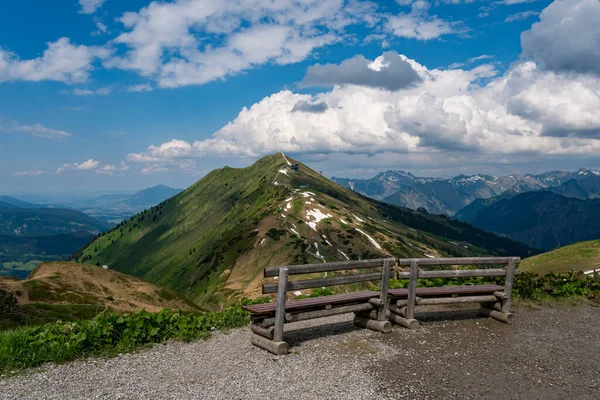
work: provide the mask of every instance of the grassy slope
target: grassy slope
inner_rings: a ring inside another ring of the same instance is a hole
[[[531,250],[525,246],[481,231],[441,216],[425,215],[366,198],[340,186],[302,165],[298,171],[278,172],[287,167],[287,161],[280,153],[262,159],[244,169],[223,168],[212,172],[185,191],[104,234],[74,257],[76,261],[97,264],[106,264],[113,268],[177,290],[203,305],[215,309],[242,296],[259,297],[263,267],[285,264],[345,260],[343,252],[350,258],[371,258],[384,255],[424,257],[422,256],[500,254],[525,255]],[[307,223],[314,220],[306,212],[316,210],[331,217],[321,220],[313,230]],[[368,234],[380,245],[379,249],[357,228]],[[459,241],[470,242],[466,249]]]
[[[564,247],[523,260],[520,267],[523,271],[541,274],[546,274],[551,272],[558,273],[563,273],[571,271],[586,271],[596,269],[600,269],[600,240],[593,240],[578,243]]]
[[[23,281],[11,278],[0,278],[0,289],[13,293],[16,297],[19,305],[34,305],[43,304],[47,306],[35,307],[42,309],[60,311],[62,307],[49,307],[49,305],[85,306],[79,308],[86,309],[90,306],[101,306],[100,311],[107,307],[113,310],[122,312],[137,311],[143,309],[154,312],[166,308],[200,311],[197,306],[176,292],[151,284],[135,277],[89,265],[60,262],[42,264],[32,272],[28,278]]]

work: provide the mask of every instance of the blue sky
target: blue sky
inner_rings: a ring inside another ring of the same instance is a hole
[[[0,189],[4,194],[133,190],[160,183],[185,188],[210,170],[224,165],[243,166],[266,154],[282,150],[331,176],[369,176],[382,169],[405,169],[417,174],[445,176],[462,173],[537,172],[550,169],[600,166],[599,53],[594,42],[600,38],[600,3],[596,0],[528,1],[403,0],[384,2],[329,0],[227,1],[183,0],[159,3],[137,0],[23,0],[0,5]]]

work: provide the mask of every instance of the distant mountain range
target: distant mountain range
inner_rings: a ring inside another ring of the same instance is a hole
[[[43,208],[38,205],[20,201],[11,198],[3,197],[3,201],[11,207],[3,207],[0,203],[0,275],[13,275],[23,278],[41,261],[57,260],[64,259],[91,240],[94,236],[107,229],[107,225],[81,212],[75,210],[56,208]],[[17,205],[28,207],[20,209]]]
[[[68,203],[47,205],[33,203],[7,196],[0,196],[0,275],[13,275],[24,278],[40,261],[63,260],[81,248],[97,235],[136,213],[151,207],[180,192],[181,190],[160,185],[142,190],[132,195],[128,194],[104,195],[94,199]]]
[[[61,206],[79,210],[99,220],[112,226],[129,217],[153,206],[181,192],[183,189],[177,189],[162,185],[159,185],[141,190],[132,195],[130,194],[119,194],[103,195],[96,198],[80,200],[69,203],[63,203]]]
[[[584,198],[592,198],[600,196],[600,172],[590,169],[582,168],[575,172],[555,171],[538,174],[528,174],[524,175],[512,174],[504,176],[476,175],[461,175],[450,179],[417,177],[408,172],[400,171],[389,171],[383,172],[370,179],[331,178],[337,183],[366,196],[393,204],[413,209],[424,207],[431,213],[438,214],[453,215],[476,199],[485,199],[500,195],[508,191],[518,193],[555,188],[558,193],[571,197]]]
[[[586,240],[600,239],[600,198],[583,200],[564,196],[547,190],[523,193],[512,196],[476,201],[457,213],[456,217],[481,229],[503,235],[527,244],[533,247],[548,250]]]
[[[32,203],[21,200],[13,197],[5,196],[0,196],[0,209],[7,208],[43,208],[48,207],[45,205]]]

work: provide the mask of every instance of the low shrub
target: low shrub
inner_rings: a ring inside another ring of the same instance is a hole
[[[188,314],[165,309],[157,313],[143,311],[133,314],[101,313],[93,319],[74,322],[57,322],[35,327],[25,327],[14,330],[0,332],[0,372],[13,371],[40,365],[47,362],[64,362],[83,357],[109,355],[134,351],[141,347],[155,343],[163,343],[170,339],[187,341],[189,340],[208,337],[213,330],[225,330],[246,325],[249,321],[249,315],[239,307],[232,307],[223,311],[203,314]]]

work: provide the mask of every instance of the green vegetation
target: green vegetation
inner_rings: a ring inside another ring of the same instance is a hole
[[[236,305],[219,312],[201,313],[189,313],[177,312],[167,309],[154,313],[144,311],[128,314],[120,314],[108,311],[99,312],[93,319],[76,321],[59,321],[38,326],[28,326],[12,330],[0,331],[0,373],[15,372],[25,368],[38,366],[48,362],[63,362],[91,356],[111,356],[119,353],[135,351],[140,348],[172,339],[185,341],[208,337],[213,330],[224,330],[247,325],[249,321],[249,314]],[[600,283],[592,277],[574,273],[560,275],[550,274],[542,276],[524,272],[516,278],[513,293],[515,299],[530,300],[538,303],[553,299],[579,299],[586,298],[596,303],[600,302]],[[422,286],[458,285],[490,283],[503,283],[503,278],[464,278],[447,280],[427,279],[419,280]],[[324,296],[336,293],[330,288],[314,289],[312,294],[295,298]],[[251,300],[246,298],[242,299],[242,305],[265,303],[271,299],[267,296]],[[390,288],[405,287],[406,280],[399,281],[391,280]],[[54,306],[47,306],[48,316],[53,313],[57,315],[62,311]],[[80,316],[85,319],[85,313],[95,311],[80,309]],[[372,284],[371,289],[378,290]]]
[[[108,227],[105,224],[81,212],[69,209],[53,208],[10,208],[8,209],[0,209],[0,234],[10,236],[38,236],[80,232],[85,232],[96,234]]]
[[[57,304],[32,303],[28,304],[18,305],[18,314],[9,314],[5,315],[0,318],[0,330],[14,329],[25,326],[37,326],[55,322],[59,320],[68,322],[92,319],[102,312],[112,312],[111,308],[103,305],[95,304]]]
[[[63,260],[67,258],[75,251],[88,243],[93,238],[93,234],[86,232],[76,232],[78,233],[67,234],[32,236],[20,236],[0,235],[0,276],[15,276],[21,279],[25,279],[34,268],[41,262]]]
[[[596,269],[600,270],[600,240],[593,240],[578,243],[564,247],[523,260],[520,266],[522,271],[540,274],[555,273],[565,273],[571,271],[588,271]]]
[[[202,309],[180,294],[171,290],[151,284],[140,279],[107,269],[83,264],[54,262],[42,264],[34,270],[26,280],[20,280],[8,277],[0,277],[0,329],[25,325],[38,324],[59,320],[76,320],[92,318],[102,311],[133,312],[143,309],[153,312],[157,312],[164,308],[179,309],[187,311],[202,311]]]
[[[248,168],[236,169],[226,167],[212,172],[180,194],[119,224],[113,229],[96,237],[90,244],[71,258],[77,262],[102,265],[172,289],[186,296],[207,309],[213,310],[238,303],[240,298],[256,296],[260,286],[263,268],[269,266],[371,258],[391,255],[400,257],[447,256],[506,255],[525,256],[535,254],[535,250],[516,242],[487,233],[445,217],[423,214],[369,199],[342,187],[303,165],[297,170],[288,169],[287,161],[280,153],[263,158]],[[308,215],[320,215],[319,222],[311,222],[315,218]]]
[[[582,296],[587,298],[596,302],[600,302],[600,282],[594,277],[590,276],[586,276],[581,273],[570,272],[566,274],[556,274],[552,273],[542,276],[531,273],[523,273],[519,275],[514,284],[514,292],[517,298],[532,300],[542,300],[547,297],[556,298],[564,298],[576,296]]]
[[[170,339],[187,341],[189,340],[209,337],[211,330],[225,330],[246,325],[249,321],[249,315],[238,307],[233,307],[220,312],[200,314],[187,314],[166,309],[157,313],[141,312],[133,314],[101,313],[91,320],[74,322],[57,322],[41,326],[23,328],[0,332],[0,372],[10,372],[41,365],[47,362],[63,362],[90,356],[108,356],[137,350],[141,347],[155,343],[163,343]]]

